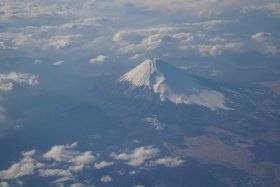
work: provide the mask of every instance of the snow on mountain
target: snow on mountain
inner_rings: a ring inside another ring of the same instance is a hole
[[[150,89],[155,93],[159,95],[161,101],[169,100],[170,101],[177,104],[193,104],[203,106],[208,108],[212,110],[219,109],[227,110],[231,109],[225,106],[226,100],[224,94],[219,91],[215,90],[215,86],[211,85],[211,84],[196,77],[188,75],[187,73],[180,69],[172,66],[164,62],[158,58],[154,58],[146,60],[142,63],[124,75],[120,78],[120,82],[129,84],[133,88],[141,87]]]

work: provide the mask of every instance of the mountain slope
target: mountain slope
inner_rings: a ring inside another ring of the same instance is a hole
[[[206,107],[212,110],[219,109],[227,110],[231,108],[225,107],[225,96],[219,91],[215,90],[215,86],[212,85],[207,82],[203,81],[198,78],[189,75],[180,69],[174,67],[164,62],[158,58],[146,60],[142,63],[124,75],[120,78],[120,82],[129,84],[130,87],[135,88],[139,87],[147,88],[151,90],[159,96],[162,101],[168,100],[174,103],[179,104],[194,104]]]

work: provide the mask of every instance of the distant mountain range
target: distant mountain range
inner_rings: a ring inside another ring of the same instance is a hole
[[[212,110],[220,109],[225,110],[229,110],[230,108],[226,106],[226,98],[224,94],[214,85],[205,80],[195,76],[189,74],[185,71],[181,69],[175,67],[163,61],[159,58],[155,58],[146,60],[139,65],[122,76],[119,80],[122,84],[127,84],[130,89],[139,88],[148,89],[158,95],[161,101],[165,101],[167,100],[177,104],[192,104],[201,106],[206,107]]]

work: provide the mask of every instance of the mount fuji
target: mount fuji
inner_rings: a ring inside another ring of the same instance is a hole
[[[127,84],[131,89],[138,88],[148,89],[158,95],[161,101],[170,101],[176,104],[191,104],[206,107],[212,110],[220,109],[224,110],[228,110],[232,109],[226,106],[226,97],[219,89],[216,85],[209,82],[198,77],[190,75],[183,70],[175,67],[163,61],[159,58],[155,58],[146,60],[136,67],[122,76],[119,80],[122,84]]]

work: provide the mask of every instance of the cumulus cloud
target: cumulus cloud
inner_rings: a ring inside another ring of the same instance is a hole
[[[38,77],[37,75],[12,72],[11,73],[5,74],[0,74],[0,91],[11,91],[13,88],[15,84],[21,85],[24,86],[24,85],[33,86],[37,85],[39,83],[38,81]]]
[[[46,153],[43,156],[45,159],[52,160],[59,162],[67,162],[71,164],[72,164],[69,168],[70,171],[78,172],[82,171],[84,167],[94,162],[95,160],[95,158],[92,152],[93,151],[80,152],[77,150],[75,150],[78,144],[76,142],[70,145],[58,145],[54,146]]]
[[[112,181],[112,178],[108,175],[104,176],[102,176],[100,180],[100,181],[104,183],[108,183]]]
[[[36,175],[42,177],[56,177],[55,181],[52,182],[58,185],[68,181],[74,181],[76,176],[86,167],[93,168],[93,163],[95,159],[91,151],[80,152],[77,148],[78,144],[77,142],[72,144],[60,145],[53,146],[49,151],[42,155],[33,150],[21,153],[23,158],[20,161],[15,163],[7,169],[0,171],[0,180],[16,180],[25,176]]]
[[[23,181],[25,176],[35,176],[53,179],[51,182],[52,185],[63,186],[70,183],[74,186],[91,186],[90,181],[80,178],[83,170],[85,167],[90,171],[94,171],[94,169],[100,169],[111,166],[115,163],[112,161],[105,161],[95,162],[95,158],[91,151],[82,152],[78,150],[78,144],[76,141],[75,143],[62,145],[54,145],[50,150],[43,154],[41,152],[34,150],[27,151],[21,153],[22,159],[17,162],[15,162],[5,170],[0,171],[0,180],[3,182],[11,182],[11,185],[20,180]],[[169,156],[162,158],[158,158],[159,154],[159,149],[153,146],[145,146],[136,148],[131,151],[125,152],[118,154],[114,152],[110,155],[111,159],[118,160],[119,164],[126,164],[135,167],[145,164],[146,167],[154,167],[160,165],[168,167],[176,167],[181,165],[185,162],[178,157],[173,157]],[[104,183],[112,182],[113,180],[110,175],[102,174],[100,181]],[[132,171],[128,174],[133,175],[138,174],[134,171]],[[4,186],[7,183],[3,183]]]
[[[123,153],[119,154],[113,153],[112,152],[111,157],[117,160],[120,160],[127,161],[127,164],[131,166],[136,167],[142,165],[145,161],[150,159],[156,156],[158,156],[157,155],[159,151],[158,149],[153,147],[154,146],[147,146],[145,147],[141,147],[137,148],[132,151],[128,153]]]
[[[100,169],[111,166],[115,163],[112,162],[102,161],[98,163],[95,163],[94,165],[95,170],[96,169]]]
[[[0,179],[16,179],[25,176],[34,174],[35,170],[44,166],[40,163],[31,157],[35,154],[35,151],[30,151],[28,152],[22,153],[23,158],[18,162],[9,167],[8,169],[0,171]]]
[[[101,64],[107,61],[109,58],[108,56],[100,55],[98,55],[98,56],[89,60],[89,63],[92,64]]]
[[[160,158],[154,161],[151,161],[152,165],[162,165],[168,167],[176,167],[182,165],[184,162],[185,161],[177,157],[166,157],[164,158]]]
[[[76,142],[70,145],[66,144],[67,145],[58,145],[54,146],[47,152],[42,156],[45,158],[51,160],[59,161],[60,162],[65,161],[63,162],[68,162],[75,157],[78,153],[74,148],[77,147],[78,143]]]
[[[77,165],[81,165],[88,164],[92,163],[95,159],[95,158],[92,153],[92,151],[85,151],[87,152],[80,153],[69,161]]]

